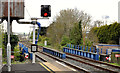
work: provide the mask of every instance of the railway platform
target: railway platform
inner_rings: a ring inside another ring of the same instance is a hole
[[[2,72],[0,73],[55,73],[53,71],[44,64],[40,63],[36,63],[34,64],[30,63],[28,64],[12,64],[11,67],[11,72],[8,72],[7,69],[7,65],[4,65],[2,69]]]
[[[22,64],[12,64],[11,67],[11,71],[9,72],[7,70],[7,65],[4,65],[2,68],[0,73],[74,73],[78,73],[78,71],[74,71],[68,67],[66,65],[65,67],[61,65],[54,62],[54,64],[49,62],[39,62],[38,64],[38,62],[34,64],[30,63]]]

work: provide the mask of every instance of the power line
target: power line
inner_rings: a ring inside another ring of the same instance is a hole
[[[31,18],[30,14],[27,8],[25,7],[26,10],[30,18]]]

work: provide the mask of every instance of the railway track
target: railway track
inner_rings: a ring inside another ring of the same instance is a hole
[[[61,59],[53,56],[49,54],[42,52],[38,52],[50,57],[51,58],[63,63],[79,71],[82,71],[84,73],[89,73],[91,72],[81,67],[75,65],[71,63]]]
[[[53,56],[49,54],[42,52],[38,52],[41,53],[52,58],[65,64],[73,68],[78,70],[82,70],[83,72],[92,73],[118,73],[118,72],[108,69],[98,66],[97,66],[93,64],[87,63],[83,61],[81,61],[77,59],[70,57],[67,56],[66,59],[62,60],[64,59],[60,59]]]
[[[66,56],[67,61],[68,61],[75,64],[75,65],[82,66],[82,67],[87,69],[91,71],[92,73],[95,72],[109,73],[117,73],[119,72],[106,68],[105,68],[101,66],[96,65],[93,63],[84,61],[77,58],[74,58],[70,56]]]
[[[47,60],[46,60],[41,57],[37,55],[35,55],[35,56],[44,62],[47,62]]]
[[[84,61],[83,62],[95,65],[96,67],[98,67],[96,66],[101,67],[107,70],[111,70],[111,71],[120,73],[120,67],[118,66],[113,65],[99,61],[97,61],[87,58],[76,55],[66,53],[67,55],[67,57],[71,57],[76,59],[80,61]]]
[[[41,53],[47,56],[51,57],[51,58],[61,62],[69,66],[70,66],[75,69],[88,73],[119,73],[120,71],[119,72],[120,69],[115,69],[118,68],[120,67],[112,65],[105,63],[101,62],[92,60],[91,59],[87,59],[79,56],[66,53],[67,55],[66,54],[66,59],[64,59],[64,60],[53,56],[49,54],[42,52],[38,52]],[[29,43],[27,43],[23,42],[28,45],[27,46],[29,49],[31,44]],[[41,58],[37,55],[35,56],[43,60],[44,62],[45,60]],[[39,45],[38,48],[42,49],[41,45],[40,47]],[[107,65],[106,67],[104,66]]]
[[[82,73],[89,73],[91,72],[87,70],[81,67],[80,67],[68,62],[56,57],[49,54],[42,52],[38,52],[49,57],[53,59],[63,63],[81,72]],[[45,60],[38,55],[35,56],[44,62],[46,62],[46,60]],[[28,43],[24,43],[26,42],[22,43],[27,47],[30,48],[30,45],[32,44]],[[41,46],[38,46],[38,48],[41,48]]]

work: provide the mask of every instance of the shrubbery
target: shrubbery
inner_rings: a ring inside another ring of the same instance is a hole
[[[96,33],[99,41],[99,43],[112,44],[119,44],[120,30],[120,24],[116,22],[115,23],[108,25],[106,25],[99,27],[96,28],[96,27],[90,30],[95,32],[93,33]]]
[[[10,35],[10,39],[11,49],[13,51],[15,46],[16,46],[19,40],[17,35]],[[7,48],[8,38],[7,32],[6,34],[5,32],[3,39],[3,44],[5,48]]]
[[[70,41],[69,37],[68,37],[64,35],[62,38],[61,45],[62,46],[64,46],[70,42]]]
[[[14,55],[15,59],[13,60],[18,61],[20,60],[20,58],[19,47],[17,45],[14,50]]]
[[[7,60],[6,56],[7,58],[7,46],[8,38],[7,33],[4,33],[3,38],[3,46],[2,44],[3,54],[2,52],[3,56],[3,61],[6,61]],[[14,51],[14,49],[17,44],[19,40],[17,35],[11,35],[10,38],[11,50],[12,51]],[[11,54],[13,55],[15,53],[12,52]],[[18,55],[18,54],[17,53],[17,55]]]
[[[47,41],[47,45],[48,45],[52,44],[50,42],[50,38],[43,36],[39,35],[39,39],[37,40],[41,43],[44,44],[45,39]]]
[[[81,21],[78,23],[74,24],[74,26],[71,31],[70,36],[70,43],[76,45],[82,44],[82,32]]]

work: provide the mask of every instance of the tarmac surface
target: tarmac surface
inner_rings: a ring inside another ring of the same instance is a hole
[[[33,63],[29,64],[13,64],[11,65],[12,69],[11,67],[11,72],[8,72],[7,69],[7,65],[4,65],[2,69],[2,72],[0,73],[51,73],[49,68],[49,72],[48,69],[48,68],[43,65],[37,64],[38,63],[32,64]],[[46,68],[47,68],[47,69],[46,70]]]

